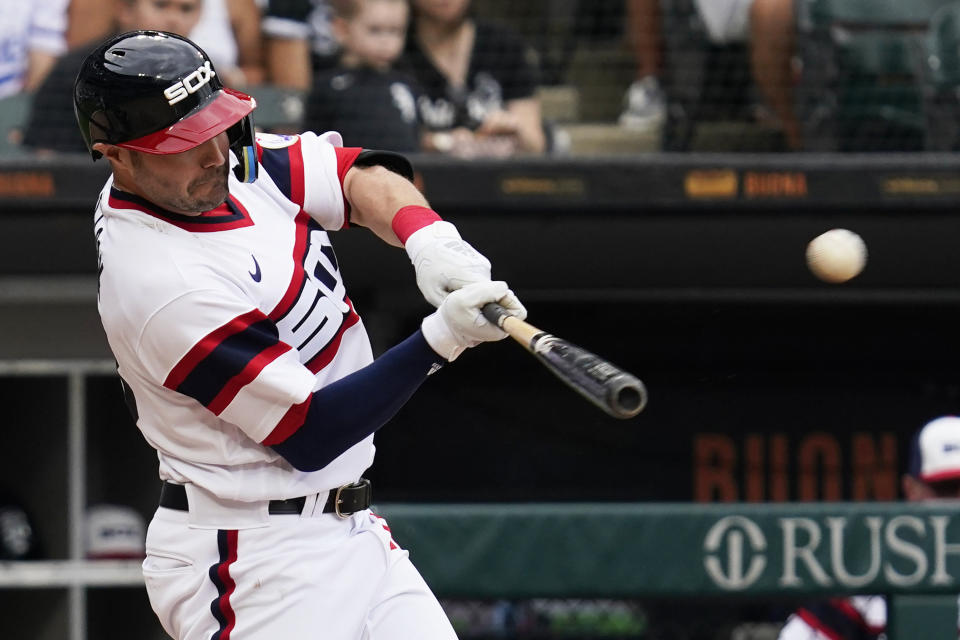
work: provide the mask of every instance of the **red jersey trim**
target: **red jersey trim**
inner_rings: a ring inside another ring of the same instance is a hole
[[[275,322],[279,321],[294,305],[303,286],[306,278],[306,273],[303,267],[303,263],[305,259],[310,231],[309,226],[310,217],[302,209],[295,219],[296,229],[296,234],[293,252],[294,269],[290,284],[280,301],[267,316]]]
[[[233,319],[209,334],[196,343],[174,367],[170,372],[163,384],[166,388],[177,390],[187,377],[196,367],[202,361],[211,353],[227,338],[245,330],[253,324],[261,321],[265,318],[260,311],[256,309]]]
[[[349,228],[351,208],[344,191],[343,186],[346,173],[353,165],[356,159],[364,149],[356,147],[335,147],[337,163],[337,173],[340,184],[342,200],[344,205],[344,221],[343,228]]]
[[[299,430],[304,423],[312,400],[313,395],[311,393],[304,402],[291,406],[268,436],[260,443],[267,446],[278,444],[284,441]]]
[[[231,379],[227,383],[208,405],[208,409],[219,416],[234,399],[243,387],[255,380],[265,367],[287,352],[291,350],[290,346],[282,342],[280,342],[265,350],[249,361],[242,371]]]
[[[194,216],[183,215],[168,211],[137,195],[124,192],[112,186],[108,201],[109,206],[115,209],[132,209],[159,219],[190,232],[212,232],[229,230],[251,226],[254,224],[246,208],[233,196],[229,194],[226,201],[216,208]]]
[[[289,155],[290,173],[291,200],[303,208],[305,201],[305,187],[304,164],[302,150],[301,139],[297,137],[296,142],[286,149]]]
[[[349,307],[349,311],[344,314],[344,319],[336,335],[331,339],[329,343],[304,365],[315,374],[323,369],[331,362],[338,352],[343,336],[347,329],[357,324],[360,319],[349,297],[343,298]]]

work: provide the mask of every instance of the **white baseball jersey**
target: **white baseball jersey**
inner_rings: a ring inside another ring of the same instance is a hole
[[[368,334],[346,293],[335,254],[326,231],[344,228],[348,219],[341,181],[361,149],[343,147],[338,133],[296,136],[261,135],[256,139],[261,175],[248,185],[230,176],[228,201],[216,209],[195,217],[174,214],[136,196],[117,190],[109,179],[101,194],[95,218],[100,274],[99,309],[108,340],[119,366],[119,373],[133,394],[140,431],[159,454],[161,478],[182,484],[193,483],[225,499],[245,501],[288,498],[330,489],[356,480],[374,460],[373,436],[363,439],[317,472],[300,472],[262,442],[300,420],[310,393],[373,362]]]
[[[66,49],[65,33],[67,24],[67,12],[68,0],[32,0],[28,2],[21,0],[0,0],[0,98],[15,94],[22,89],[26,71],[28,66],[28,56],[31,51],[40,51],[53,55],[61,55]]]

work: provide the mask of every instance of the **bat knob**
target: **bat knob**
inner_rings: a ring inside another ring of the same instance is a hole
[[[481,309],[482,313],[487,320],[498,327],[502,326],[502,322],[503,318],[509,315],[504,307],[495,302],[491,302],[484,305]]]

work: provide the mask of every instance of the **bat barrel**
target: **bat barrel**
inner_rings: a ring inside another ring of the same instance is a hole
[[[607,382],[608,412],[615,417],[626,419],[635,416],[643,410],[647,402],[647,394],[645,386],[640,380],[626,373],[616,379]]]
[[[483,315],[491,322],[502,328],[527,349],[549,370],[572,389],[613,417],[621,419],[631,418],[643,410],[647,402],[646,388],[638,378],[620,369],[608,361],[578,346],[543,331],[507,314],[503,308],[495,303],[488,303],[482,309]]]

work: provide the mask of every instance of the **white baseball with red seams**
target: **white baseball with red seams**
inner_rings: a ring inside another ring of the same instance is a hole
[[[806,259],[808,267],[814,275],[825,282],[838,283],[846,282],[861,273],[867,263],[867,246],[859,235],[847,229],[836,228],[828,231],[811,240],[806,249]]]

